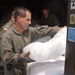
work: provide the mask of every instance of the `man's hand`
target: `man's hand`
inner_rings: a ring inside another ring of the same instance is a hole
[[[29,63],[31,62],[35,62],[33,59],[29,58],[30,52],[29,51],[26,53],[21,53],[20,58],[21,60],[25,60],[23,61]]]
[[[58,31],[62,29],[62,27],[58,27]]]
[[[25,58],[29,56],[30,54],[29,50],[27,53],[22,53],[21,52],[20,57]]]

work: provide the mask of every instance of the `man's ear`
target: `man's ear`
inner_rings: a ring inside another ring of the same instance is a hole
[[[17,16],[17,21],[20,20],[21,17],[19,16]]]

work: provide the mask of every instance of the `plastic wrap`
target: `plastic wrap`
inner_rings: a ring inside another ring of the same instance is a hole
[[[62,57],[59,57],[62,59],[52,60],[44,61],[31,63],[28,64],[27,73],[27,75],[64,75],[64,59],[66,58]]]
[[[29,57],[35,60],[35,61],[45,61],[45,60],[49,60],[49,59],[57,59],[58,57],[62,55],[65,54],[65,49],[66,49],[66,33],[67,33],[67,27],[64,27],[53,38],[49,40],[49,39],[46,38],[46,42],[45,39],[44,40],[42,39],[42,41],[36,41],[36,42],[34,42],[25,47],[23,50],[23,52],[27,52],[27,51],[30,51],[30,56]],[[44,41],[44,42],[43,42]]]

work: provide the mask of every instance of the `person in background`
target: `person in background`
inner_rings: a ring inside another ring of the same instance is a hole
[[[39,38],[43,37],[44,36],[48,35],[52,37],[58,32],[61,28],[57,26],[51,27],[46,26],[34,27],[29,27],[29,26],[31,23],[31,14],[30,10],[27,10],[29,9],[23,7],[19,7],[15,12],[15,23],[13,23],[13,26],[6,32],[2,35],[1,42],[1,58],[5,65],[5,74],[8,75],[26,75],[26,69],[27,71],[26,67],[27,69],[27,63],[36,61],[34,60],[30,58],[29,59],[30,52],[24,53],[22,52],[23,48],[32,42],[33,42]]]
[[[13,23],[15,23],[15,17],[14,19],[15,15],[15,9],[11,14],[10,20],[5,24],[1,27],[0,31],[0,35],[1,35],[6,31],[12,27]]]
[[[9,29],[10,29],[15,22],[15,17],[14,19],[15,15],[15,9],[11,14],[10,20],[4,25],[0,28],[0,45],[1,43],[1,38],[3,34],[4,33]],[[0,50],[0,61],[1,59],[1,49]],[[1,47],[1,44],[0,46]]]
[[[42,10],[43,15],[42,16],[40,21],[39,22],[40,25],[44,25],[53,26],[60,26],[60,24],[55,14],[53,14],[51,10],[50,11],[48,7],[44,7]]]

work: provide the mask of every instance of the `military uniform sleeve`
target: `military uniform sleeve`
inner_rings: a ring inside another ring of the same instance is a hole
[[[14,53],[12,47],[13,49],[12,44],[11,36],[7,35],[7,38],[5,35],[7,34],[3,34],[2,38],[1,39],[1,57],[4,62],[10,64],[8,63],[15,64],[17,63],[19,58],[19,54],[18,53]]]
[[[51,27],[45,26],[40,26],[42,27],[31,28],[31,37],[33,41],[37,40],[39,38],[43,37],[47,35],[52,37],[56,34],[58,30],[58,26]]]

